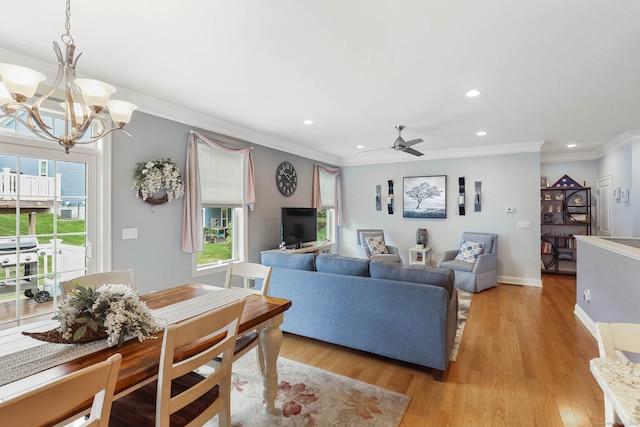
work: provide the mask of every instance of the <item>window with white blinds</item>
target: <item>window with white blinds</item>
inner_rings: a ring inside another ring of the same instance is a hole
[[[321,170],[320,171],[319,176],[321,201],[323,209],[330,208],[335,208],[335,176],[330,175]]]
[[[204,144],[197,144],[198,152],[198,163],[201,186],[202,207],[239,207],[243,206],[244,192],[244,185],[243,181],[244,171],[244,154],[220,150]]]

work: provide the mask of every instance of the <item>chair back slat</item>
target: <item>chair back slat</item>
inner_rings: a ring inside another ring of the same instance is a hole
[[[134,272],[131,268],[127,270],[119,270],[92,274],[78,277],[68,281],[63,281],[59,283],[64,297],[74,290],[75,285],[81,285],[85,287],[89,287],[96,288],[105,284],[128,284],[132,289],[136,289],[134,276]]]
[[[82,406],[86,401],[93,399],[90,416],[79,427],[86,427],[91,426],[104,427],[108,426],[114,391],[122,356],[118,353],[105,360],[70,374],[9,400],[0,402],[0,418],[2,425],[11,426],[23,425],[27,426],[50,425],[53,419],[57,419]]]
[[[248,287],[248,280],[262,279],[261,293],[267,296],[272,271],[271,267],[260,264],[248,262],[237,262],[228,264],[224,287],[231,288],[234,276],[243,278],[245,287]]]

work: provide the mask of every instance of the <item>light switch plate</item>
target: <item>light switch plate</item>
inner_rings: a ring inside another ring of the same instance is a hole
[[[123,240],[128,239],[137,239],[138,237],[138,229],[136,228],[123,228],[122,231],[122,238]]]

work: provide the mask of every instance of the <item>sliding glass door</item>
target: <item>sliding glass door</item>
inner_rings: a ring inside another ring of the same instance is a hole
[[[75,153],[67,155],[61,150],[26,148],[2,143],[0,147],[0,329],[51,318],[61,300],[60,282],[72,279],[93,270],[92,242],[96,241],[96,156],[89,154]]]

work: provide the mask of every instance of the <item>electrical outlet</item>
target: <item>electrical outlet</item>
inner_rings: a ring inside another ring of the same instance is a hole
[[[583,297],[585,301],[590,301],[590,289],[586,289],[583,293]]]

